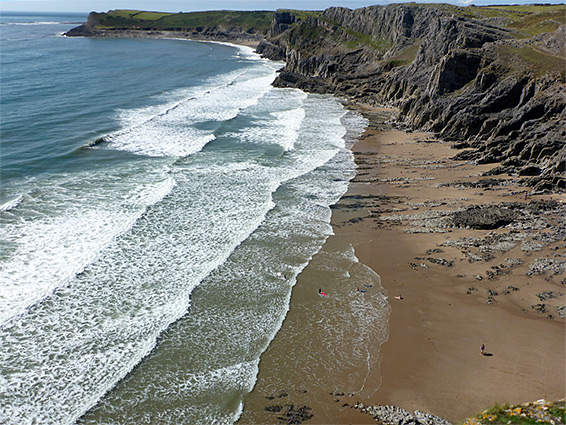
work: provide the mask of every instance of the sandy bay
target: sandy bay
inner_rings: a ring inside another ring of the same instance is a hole
[[[256,387],[248,397],[240,423],[276,422],[285,409],[307,406],[312,417],[307,423],[374,423],[373,419],[351,408],[356,401],[368,404],[393,405],[409,410],[426,411],[456,423],[497,403],[520,403],[542,398],[557,400],[565,396],[565,331],[560,306],[564,304],[564,275],[550,273],[529,273],[537,258],[553,258],[562,261],[564,240],[553,240],[530,251],[529,244],[541,234],[559,231],[563,223],[564,195],[532,195],[529,188],[520,186],[514,177],[506,177],[493,186],[483,187],[453,183],[476,182],[494,165],[479,165],[450,159],[458,152],[448,143],[437,140],[430,134],[408,132],[381,125],[395,111],[361,108],[370,119],[369,127],[353,149],[359,169],[348,190],[333,212],[334,235],[329,238],[323,250],[342,244],[352,244],[358,259],[378,274],[391,307],[387,331],[388,335],[379,352],[371,356],[371,375],[376,392],[362,398],[357,394],[322,385],[326,371],[324,365],[313,366],[318,353],[309,353],[311,363],[303,361],[286,363],[284,371],[272,360],[295,343],[284,328],[301,322],[300,300],[316,291],[317,279],[309,265],[299,277],[291,299],[291,309],[282,329],[262,358]],[[505,205],[513,203],[527,204],[555,200],[559,209],[543,216],[544,224],[527,224],[520,230],[505,227],[489,230],[446,227],[430,224],[435,220],[473,205]],[[505,250],[491,249],[491,239],[504,238],[510,233],[520,235]],[[318,368],[322,382],[305,381],[305,366]],[[476,247],[458,245],[449,241],[477,239]],[[351,376],[335,377],[347,386],[353,381]],[[283,388],[273,388],[272,382],[288,382]],[[270,406],[281,406],[280,412],[264,410]],[[479,355],[482,343],[488,355]],[[332,350],[327,346],[318,346],[315,350]],[[431,226],[423,229],[419,218]]]

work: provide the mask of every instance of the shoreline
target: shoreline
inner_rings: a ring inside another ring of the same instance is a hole
[[[230,37],[208,36],[178,31],[168,31],[130,30],[98,30],[94,33],[70,34],[70,30],[62,35],[71,38],[77,37],[96,38],[115,38],[134,39],[139,38],[146,39],[171,39],[186,40],[200,42],[210,42],[228,44],[253,48],[255,54],[255,49],[264,37],[259,38],[251,36],[248,38],[236,36]]]
[[[531,401],[542,397],[556,400],[564,397],[565,372],[558,367],[564,360],[564,319],[558,318],[564,301],[562,276],[543,273],[527,276],[528,268],[536,258],[556,256],[564,246],[564,240],[538,241],[532,235],[524,240],[501,240],[501,244],[516,245],[505,251],[481,252],[476,246],[464,246],[464,238],[493,239],[505,231],[500,227],[489,230],[455,229],[414,224],[418,221],[437,221],[447,216],[435,214],[438,209],[464,209],[473,205],[491,205],[509,202],[525,203],[553,199],[564,204],[565,195],[537,195],[522,199],[531,189],[517,186],[513,178],[497,178],[506,182],[485,186],[449,185],[455,181],[473,182],[484,179],[480,175],[496,165],[478,165],[449,159],[459,152],[451,148],[449,143],[437,141],[429,134],[378,129],[371,122],[363,136],[351,148],[359,168],[346,193],[334,209],[331,222],[337,238],[354,246],[357,258],[380,276],[382,286],[390,295],[389,335],[372,367],[378,367],[382,383],[372,396],[355,400],[334,388],[321,388],[317,398],[320,409],[326,406],[334,423],[375,423],[372,418],[351,408],[355,401],[378,405],[392,404],[408,410],[423,410],[451,421],[460,421],[497,403]],[[142,34],[146,38],[173,38],[256,47],[259,41],[198,38],[168,34]],[[371,120],[379,109],[351,105]],[[308,285],[305,276],[300,277],[291,299],[291,308],[297,305],[295,292],[303,285]],[[460,245],[444,246],[448,237],[460,240]],[[480,344],[485,344],[489,356],[478,356]],[[320,410],[309,423],[320,423]],[[412,214],[425,214],[417,219],[401,217]],[[137,32],[136,36],[120,34],[112,37],[140,38]],[[531,249],[522,250],[525,241],[531,243]],[[347,199],[358,196],[355,207]],[[301,393],[296,389],[295,400],[301,400]],[[412,226],[418,229],[413,233],[405,232]],[[403,294],[403,300],[394,299],[396,294]],[[480,242],[480,249],[488,244]]]
[[[564,290],[564,271],[564,240],[563,229],[566,198],[563,194],[530,195],[530,188],[518,186],[513,176],[486,187],[460,184],[488,179],[480,175],[496,165],[479,165],[450,159],[458,153],[449,143],[438,141],[430,134],[406,132],[393,129],[376,128],[375,115],[384,112],[378,108],[357,107],[371,121],[368,129],[353,148],[358,171],[333,218],[336,233],[350,240],[360,261],[373,269],[381,278],[381,284],[390,295],[389,338],[381,347],[381,385],[373,397],[360,401],[367,404],[394,405],[410,411],[421,410],[456,423],[498,403],[520,403],[542,398],[558,400],[564,397],[565,370],[561,366],[565,357]],[[558,208],[547,214],[539,213],[522,222],[485,230],[447,227],[441,222],[453,216],[454,210],[464,210],[474,205],[528,204],[556,200]],[[558,268],[540,271],[536,268],[537,258],[550,258]],[[455,242],[476,237],[475,246]],[[486,356],[479,355],[482,343],[486,345]],[[358,198],[353,207],[351,197]]]
[[[321,341],[313,341],[310,353],[297,354],[297,335],[310,314],[302,307],[309,303],[321,277],[315,266],[318,254],[298,277],[291,298],[289,312],[281,329],[261,358],[257,382],[244,401],[244,411],[238,423],[285,423],[289,418],[315,424],[376,424],[372,416],[355,407],[359,402],[368,405],[392,405],[409,411],[420,410],[454,423],[460,422],[498,403],[522,403],[539,399],[558,400],[564,398],[565,371],[562,366],[565,355],[564,310],[564,274],[555,274],[556,269],[529,269],[541,257],[555,259],[563,266],[564,237],[556,239],[564,220],[565,195],[530,195],[530,189],[516,185],[513,176],[485,187],[461,183],[485,180],[480,175],[494,166],[452,160],[458,151],[429,134],[398,130],[383,123],[392,121],[392,109],[349,105],[370,120],[365,132],[351,148],[358,168],[347,191],[333,208],[331,223],[334,232],[320,251],[323,256],[339,245],[352,247],[359,262],[378,274],[382,288],[370,287],[363,296],[386,295],[389,307],[386,339],[378,340],[368,355],[369,370],[363,379],[366,365],[361,361],[357,377],[321,368],[310,377],[310,369],[323,359],[325,350],[340,350]],[[456,212],[478,205],[513,205],[523,215],[526,207],[555,199],[557,208],[524,217],[509,225],[484,230],[446,226]],[[319,303],[321,318],[328,328],[338,325],[323,303]],[[350,333],[340,329],[346,347],[356,345]],[[476,245],[462,246],[452,241],[470,241],[473,237]],[[356,386],[371,387],[369,392],[350,391]],[[545,303],[545,313],[533,307]],[[486,349],[485,355],[479,355],[482,343]],[[542,233],[556,237],[537,238]]]

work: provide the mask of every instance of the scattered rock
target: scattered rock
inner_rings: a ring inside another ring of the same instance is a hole
[[[547,245],[545,244],[540,242],[532,241],[523,241],[521,245],[521,251],[526,252],[533,252],[540,251]]]
[[[511,267],[520,265],[524,264],[524,261],[522,259],[514,258],[509,258],[505,259],[505,264],[506,264]]]
[[[513,291],[517,291],[520,289],[514,286],[508,286],[506,290],[502,293],[506,295],[507,295],[511,293]]]
[[[398,407],[392,406],[367,406],[362,403],[356,402],[352,407],[372,416],[379,424],[388,425],[451,425],[449,422],[442,418],[418,411],[411,413]]]
[[[285,423],[291,425],[296,424],[300,424],[304,421],[311,419],[314,415],[310,412],[312,409],[306,406],[295,406],[290,404],[285,406],[287,410],[280,416],[276,417]]]
[[[445,259],[441,258],[428,257],[427,260],[432,263],[447,267],[452,267],[453,265],[453,261],[449,261]]]
[[[490,261],[494,258],[492,254],[488,253],[482,254],[475,254],[471,252],[467,252],[466,255],[467,258],[470,263],[482,261],[482,262],[486,262]]]
[[[546,304],[542,303],[540,304],[532,305],[531,308],[542,314],[542,313],[546,313]]]
[[[553,275],[560,274],[566,269],[566,260],[558,258],[551,258],[539,257],[531,264],[529,266],[527,273],[528,276],[535,275],[547,274],[548,273]]]
[[[536,294],[538,298],[542,301],[546,301],[548,299],[557,298],[563,295],[562,293],[559,293],[551,291],[547,291],[539,293]]]

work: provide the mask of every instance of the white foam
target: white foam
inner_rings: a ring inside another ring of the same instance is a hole
[[[230,311],[221,319],[189,316],[204,327],[183,340],[182,350],[202,336],[206,343],[193,345],[191,350],[205,350],[208,368],[189,372],[193,378],[183,382],[176,374],[166,374],[162,388],[169,392],[176,381],[185,396],[194,388],[203,391],[249,392],[256,378],[258,357],[278,330],[288,308],[290,284],[331,232],[329,207],[346,188],[348,169],[342,121],[345,111],[329,97],[304,95],[292,90],[270,89],[267,79],[272,73],[256,68],[251,76],[238,76],[230,83],[196,95],[200,102],[176,100],[163,111],[137,109],[127,120],[130,126],[110,144],[127,150],[137,143],[143,155],[183,154],[185,148],[170,141],[185,133],[184,123],[229,119],[239,114],[265,119],[271,126],[257,126],[257,138],[280,136],[291,149],[282,158],[267,164],[244,155],[233,157],[213,150],[176,162],[165,180],[162,175],[172,161],[165,158],[141,159],[131,166],[140,167],[111,175],[97,175],[70,188],[77,176],[69,176],[67,186],[53,187],[49,214],[44,212],[7,235],[19,246],[9,268],[13,274],[21,264],[38,275],[13,275],[27,298],[46,290],[45,275],[65,284],[54,294],[0,327],[0,343],[9,349],[0,352],[0,363],[18,372],[0,376],[0,380],[10,412],[0,410],[0,421],[16,424],[24,420],[42,423],[68,423],[76,419],[133,368],[154,346],[156,339],[168,326],[186,313],[193,289],[204,280],[237,286],[243,296],[235,298],[236,288],[227,287],[220,293],[233,295]],[[220,421],[238,416],[237,410],[226,417],[213,410],[206,413]],[[136,406],[129,406],[127,400],[139,400],[128,396],[119,402],[128,416]],[[222,332],[205,339],[212,325],[221,327]],[[273,279],[275,272],[290,273],[289,280]],[[157,384],[152,378],[141,391],[153,391]],[[239,357],[234,359],[228,345],[238,348]],[[151,363],[151,359],[132,372],[131,377]],[[288,191],[293,197],[279,196],[276,190]],[[166,140],[159,149],[148,146]],[[146,129],[154,139],[142,138]],[[258,308],[258,301],[267,302],[265,308]],[[285,122],[293,130],[285,133]],[[36,276],[44,280],[39,288]],[[141,373],[142,382],[150,375]],[[230,354],[229,363],[221,361]]]
[[[4,203],[5,204],[0,205],[0,211],[9,211],[17,207],[23,201],[24,197],[23,195],[19,195],[18,197]]]
[[[174,185],[173,179],[169,177],[158,183],[146,186],[138,186],[122,203],[128,209],[119,209],[102,206],[80,204],[67,209],[63,214],[36,219],[23,220],[12,226],[4,226],[0,233],[3,239],[13,244],[16,248],[0,271],[0,324],[20,314],[27,308],[47,296],[77,274],[96,259],[101,249],[116,237],[131,228],[148,206],[160,201],[171,191]]]
[[[298,138],[298,131],[305,117],[305,112],[303,107],[288,111],[276,112],[272,114],[279,120],[279,123],[286,123],[282,125],[283,129],[282,133],[278,139],[285,151],[292,151],[295,143]]]
[[[106,137],[111,143],[110,148],[124,150],[140,155],[185,157],[200,151],[206,144],[215,139],[215,135],[195,127],[195,125],[212,121],[225,121],[236,117],[240,111],[257,103],[258,99],[269,90],[275,74],[272,69],[261,66],[257,71],[258,75],[251,78],[244,78],[241,73],[232,75],[233,79],[227,84],[223,81],[214,81],[215,87],[195,93],[191,97],[158,107],[154,106],[125,112],[121,111],[118,118],[122,120],[122,125],[124,129]]]
[[[271,113],[272,120],[263,119],[257,122],[255,126],[251,126],[242,133],[231,133],[229,135],[247,143],[262,144],[276,144],[282,146],[285,151],[290,151],[294,149],[294,145],[299,136],[298,132],[305,117],[305,110],[300,107],[292,110],[279,111]]]
[[[215,208],[206,211],[210,218],[219,222],[217,212],[228,210],[241,220],[251,219],[249,207],[278,186],[282,191],[274,194],[276,207],[256,219],[257,228],[202,284],[200,296],[210,300],[209,310],[201,305],[183,319],[183,324],[163,337],[164,353],[157,348],[157,356],[176,357],[189,349],[192,361],[188,365],[179,364],[170,373],[164,371],[150,359],[135,370],[128,380],[129,385],[147,389],[148,397],[162,400],[172,397],[171,405],[191,406],[197,400],[234,397],[234,391],[247,392],[255,381],[256,373],[253,369],[236,370],[233,365],[259,358],[280,327],[289,305],[290,287],[294,284],[296,276],[331,233],[329,207],[346,189],[345,178],[335,178],[353,167],[341,163],[352,158],[338,155],[337,126],[344,111],[330,100],[320,98],[321,106],[314,100],[305,103],[305,124],[298,130],[297,149],[290,153],[286,161],[264,168],[250,160],[240,163],[218,163],[209,167],[186,165],[182,175],[192,182],[202,181],[205,186],[192,188],[197,192],[209,190],[211,186],[222,185],[227,191],[212,201]],[[138,417],[143,410],[130,403],[127,390],[113,391],[100,410],[105,411],[108,404],[114,415],[118,409],[122,418]],[[188,416],[187,422],[227,422],[234,416],[223,414],[209,406],[211,410],[183,412]],[[330,124],[322,132],[310,130],[310,119],[318,120],[318,106],[322,108]],[[214,299],[230,297],[227,306],[215,305]],[[252,109],[256,111],[262,108],[268,98],[263,98]],[[234,194],[245,194],[251,198],[239,199]],[[164,421],[173,416],[164,411]],[[237,229],[236,223],[232,222],[230,231]],[[308,155],[309,161],[300,160]],[[347,260],[354,255],[349,251]],[[174,345],[178,351],[171,351]]]

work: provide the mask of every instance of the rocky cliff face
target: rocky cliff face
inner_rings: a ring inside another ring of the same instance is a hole
[[[515,15],[498,16],[490,10],[479,8],[461,8],[445,5],[398,4],[357,9],[333,8],[298,22],[289,12],[275,14],[270,34],[258,48],[258,52],[273,59],[284,59],[287,63],[274,84],[283,87],[295,87],[314,92],[332,93],[370,104],[388,104],[400,108],[399,118],[413,128],[434,132],[446,139],[462,142],[459,146],[474,148],[460,153],[458,158],[474,160],[483,163],[500,163],[490,174],[513,173],[525,176],[525,182],[537,190],[564,190],[566,186],[566,68],[564,54],[566,39],[566,26],[562,25],[558,30],[528,38],[514,27]]]
[[[189,39],[235,42],[249,42],[256,43],[265,38],[266,29],[254,27],[252,22],[244,22],[235,18],[222,21],[218,15],[230,18],[230,12],[210,12],[208,17],[206,12],[202,12],[171,14],[172,18],[167,21],[163,19],[147,20],[139,20],[134,17],[143,12],[138,12],[129,14],[120,12],[135,12],[135,11],[117,11],[105,13],[90,12],[87,22],[66,32],[65,36],[100,37],[117,38],[121,37],[134,38],[149,37],[153,38],[168,37],[191,38]],[[247,13],[252,14],[256,13],[266,14],[270,12],[232,12],[242,14]],[[201,15],[198,19],[192,17],[195,13]],[[266,27],[269,21],[265,20]],[[155,12],[147,12],[159,14]]]

